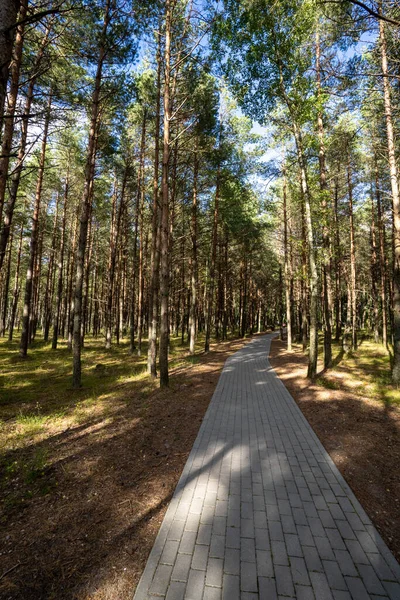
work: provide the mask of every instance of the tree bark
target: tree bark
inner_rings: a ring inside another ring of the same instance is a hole
[[[169,174],[171,101],[170,94],[171,67],[170,63],[171,59],[171,24],[172,19],[171,8],[171,0],[166,0],[165,5],[165,28],[164,91],[164,121],[163,144],[162,171],[162,197],[160,246],[161,254],[160,285],[161,310],[160,323],[159,361],[160,371],[160,386],[164,387],[169,385],[168,360],[169,330],[168,316],[169,304],[169,256],[168,256],[169,244]]]
[[[81,336],[82,314],[82,303],[85,257],[87,241],[88,224],[90,213],[90,201],[92,194],[95,165],[95,151],[99,113],[103,64],[106,56],[105,37],[110,20],[110,4],[107,0],[105,10],[101,39],[91,106],[91,114],[88,147],[86,160],[84,189],[80,209],[80,217],[79,236],[76,260],[76,272],[74,296],[73,346],[73,388],[81,388],[81,357],[82,341]]]
[[[196,150],[194,156],[193,179],[192,206],[191,217],[191,237],[192,245],[191,268],[191,290],[190,307],[189,320],[190,342],[190,354],[195,354],[196,332],[197,302],[198,269],[197,248],[198,241],[197,238],[198,231],[197,222],[197,215],[198,171],[199,166],[197,152]]]
[[[33,275],[35,264],[38,236],[40,208],[44,173],[48,133],[51,110],[51,91],[50,93],[45,121],[41,150],[38,175],[35,197],[30,244],[30,250],[28,268],[26,277],[22,330],[20,346],[20,354],[24,359],[27,355],[28,345],[30,337],[31,315],[31,311]]]
[[[384,98],[388,151],[392,197],[393,219],[394,255],[393,260],[394,264],[393,281],[393,346],[394,352],[392,370],[392,379],[395,384],[400,385],[400,197],[395,147],[390,82],[388,77],[389,73],[385,32],[385,24],[383,20],[379,20],[379,35],[380,43]],[[379,1],[379,13],[382,14],[382,3]]]

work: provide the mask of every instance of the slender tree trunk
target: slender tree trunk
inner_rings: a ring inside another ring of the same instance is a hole
[[[371,225],[370,229],[371,249],[371,284],[373,308],[373,314],[372,325],[375,342],[379,342],[379,308],[378,285],[378,274],[379,270],[376,235],[375,212],[375,208],[372,193],[371,195]]]
[[[81,202],[80,215],[79,237],[76,260],[76,272],[74,298],[73,344],[73,388],[81,388],[81,357],[82,341],[81,336],[82,314],[82,303],[85,257],[87,241],[88,224],[90,213],[90,202],[92,194],[95,164],[95,150],[99,113],[103,63],[106,55],[105,38],[110,19],[110,7],[109,0],[107,0],[106,5],[98,60],[91,106],[91,114],[88,147],[86,160],[84,190]]]
[[[136,279],[137,281],[136,271],[138,266],[137,263],[138,237],[140,214],[141,199],[144,192],[144,171],[145,151],[146,129],[146,111],[143,115],[139,164],[138,181],[135,208],[134,238],[133,241],[133,268],[132,287],[131,310],[130,343],[130,352],[132,353],[136,350],[135,339],[135,325],[136,297]]]
[[[298,159],[300,169],[302,192],[304,197],[305,207],[305,218],[308,246],[308,259],[310,271],[310,333],[309,360],[307,377],[311,379],[315,378],[317,371],[318,345],[318,320],[317,316],[318,306],[318,273],[316,263],[313,228],[311,212],[311,196],[308,184],[301,132],[294,121],[294,129]]]
[[[284,165],[283,170],[283,210],[284,232],[284,267],[285,289],[286,311],[287,337],[287,349],[290,353],[292,350],[292,317],[291,294],[291,278],[288,241],[288,221],[287,198],[287,189],[286,168]],[[260,331],[260,326],[258,328]]]
[[[18,12],[20,5],[19,0],[3,0],[0,4],[0,131],[2,130],[4,109],[5,102],[7,91],[7,85],[9,73],[9,67],[12,55],[13,44]]]
[[[54,290],[53,285],[53,279],[54,265],[56,249],[58,221],[59,203],[59,195],[57,192],[56,208],[55,213],[51,247],[49,260],[44,298],[43,316],[44,326],[44,341],[47,342],[48,340],[51,321],[51,317],[53,300],[53,294]]]
[[[385,24],[383,20],[379,20],[379,26],[380,38],[381,60],[383,80],[384,102],[387,134],[388,152],[392,197],[393,218],[394,230],[394,255],[393,259],[394,265],[393,288],[393,334],[394,350],[392,374],[392,379],[395,384],[400,384],[400,197],[395,147],[390,84],[389,77],[385,31]],[[378,5],[380,14],[382,11],[382,1]]]
[[[12,249],[13,233],[11,233],[10,237],[8,257],[7,263],[7,267],[5,275],[4,288],[4,294],[3,299],[4,297],[2,320],[1,325],[1,329],[0,334],[2,338],[5,335],[7,319],[8,309],[8,300],[10,281],[11,268],[12,256]]]
[[[213,308],[214,296],[215,274],[216,254],[218,230],[219,208],[220,180],[220,166],[218,166],[215,196],[214,204],[213,219],[212,241],[211,252],[211,257],[209,269],[209,279],[207,303],[207,310],[205,318],[205,352],[208,352],[210,347],[211,327],[211,320]]]
[[[158,36],[157,57],[157,86],[156,107],[155,130],[154,168],[153,183],[152,229],[151,246],[150,271],[149,307],[148,305],[149,323],[148,336],[149,340],[148,347],[148,356],[147,369],[151,377],[155,378],[157,374],[157,335],[158,313],[159,270],[160,260],[160,216],[159,191],[159,166],[160,144],[160,113],[161,91],[161,54],[160,50],[161,42],[161,35]]]
[[[350,263],[351,303],[351,317],[352,339],[352,346],[354,350],[357,350],[357,302],[356,279],[356,266],[355,243],[354,218],[353,201],[352,173],[350,159],[350,154],[348,155],[347,172],[347,177],[349,200],[350,235]]]
[[[19,243],[18,247],[16,268],[15,275],[13,297],[10,320],[9,329],[9,341],[12,341],[13,337],[13,333],[15,324],[15,319],[17,310],[20,291],[19,281],[20,273],[21,256],[22,252],[23,234],[23,225],[21,225]]]
[[[64,263],[65,241],[67,211],[69,188],[69,164],[68,164],[64,190],[64,199],[62,219],[59,255],[59,260],[57,268],[58,272],[57,285],[57,293],[56,304],[54,314],[53,327],[52,348],[53,350],[57,349],[59,329],[63,290],[63,271]]]
[[[34,96],[35,84],[43,58],[45,49],[49,40],[50,28],[47,28],[37,55],[35,61],[33,72],[29,81],[21,127],[22,128],[17,159],[11,177],[9,196],[4,212],[3,227],[0,236],[0,271],[1,271],[5,255],[16,202],[17,198],[20,181],[25,162],[28,137],[28,125]]]
[[[324,323],[324,368],[327,369],[332,366],[332,351],[331,306],[331,267],[329,228],[328,201],[327,203],[328,187],[326,175],[326,166],[324,132],[322,113],[320,109],[317,118],[319,145],[319,165],[321,204],[324,222],[323,227],[323,301]],[[321,86],[321,66],[320,61],[321,57],[320,38],[319,32],[317,29],[316,38],[316,70],[318,98],[320,99],[322,91]]]
[[[19,13],[19,21],[23,21],[17,28],[10,67],[10,88],[8,93],[7,110],[7,117],[4,121],[4,129],[2,138],[2,142],[0,162],[0,223],[2,219],[2,213],[4,204],[9,163],[14,130],[14,119],[17,102],[23,46],[24,40],[24,20],[26,16],[28,1],[22,0]],[[0,134],[2,130],[0,118]],[[0,24],[1,22],[1,7],[0,9]],[[19,3],[15,2],[16,6]]]
[[[29,261],[25,285],[25,291],[23,317],[22,332],[20,346],[20,354],[24,359],[27,355],[28,345],[30,337],[32,290],[32,280],[35,264],[38,236],[40,207],[42,191],[45,164],[47,141],[51,110],[51,93],[50,93],[44,127],[39,166],[38,177],[36,188],[34,208],[31,233]]]
[[[381,198],[379,182],[377,162],[375,160],[375,190],[377,206],[378,227],[379,239],[379,260],[380,282],[381,303],[382,319],[382,342],[385,347],[387,347],[387,308],[386,285],[386,273],[385,250],[385,228],[383,220]]]
[[[170,89],[171,67],[170,63],[171,57],[171,4],[170,0],[166,0],[165,5],[165,51],[164,68],[165,72],[164,81],[164,121],[163,144],[162,173],[162,199],[161,222],[161,242],[160,246],[161,252],[160,289],[161,306],[160,325],[159,360],[160,370],[160,386],[164,387],[169,385],[168,360],[169,330],[168,316],[169,302],[169,258],[168,254],[169,246],[169,162],[170,152],[169,148],[170,144],[170,128],[171,106]]]
[[[195,351],[196,335],[197,301],[198,270],[197,253],[197,209],[198,168],[199,168],[197,152],[196,150],[194,157],[193,182],[192,204],[191,225],[192,250],[191,265],[191,294],[189,319],[190,341],[190,354],[194,355]]]
[[[336,176],[334,184],[334,204],[333,208],[334,212],[335,236],[335,250],[334,254],[335,274],[335,341],[338,342],[340,338],[342,329],[341,288],[341,259],[340,234],[338,212],[338,181]]]

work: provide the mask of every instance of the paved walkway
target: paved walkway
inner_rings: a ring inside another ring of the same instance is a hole
[[[284,386],[273,371],[267,359],[272,335],[267,335],[254,340],[228,359],[164,520],[135,595],[135,600],[162,598],[169,600],[236,600],[267,600],[295,598],[302,600],[376,600],[385,598],[400,600],[400,568]]]

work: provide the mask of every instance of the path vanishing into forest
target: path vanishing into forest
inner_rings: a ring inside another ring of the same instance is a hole
[[[159,532],[134,598],[138,600],[161,597],[170,600],[264,599],[335,600],[400,599],[400,567],[348,486],[290,395],[269,364],[268,358],[272,334],[255,338],[227,360],[200,430]]]

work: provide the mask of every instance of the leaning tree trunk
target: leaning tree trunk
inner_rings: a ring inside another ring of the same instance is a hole
[[[50,93],[44,128],[41,150],[38,177],[36,188],[31,234],[29,260],[25,286],[25,292],[23,314],[22,330],[20,346],[20,354],[24,359],[27,355],[28,345],[30,337],[31,304],[32,300],[33,280],[33,273],[35,264],[38,236],[39,218],[44,172],[47,142],[49,124],[50,120],[51,106],[51,93]]]

